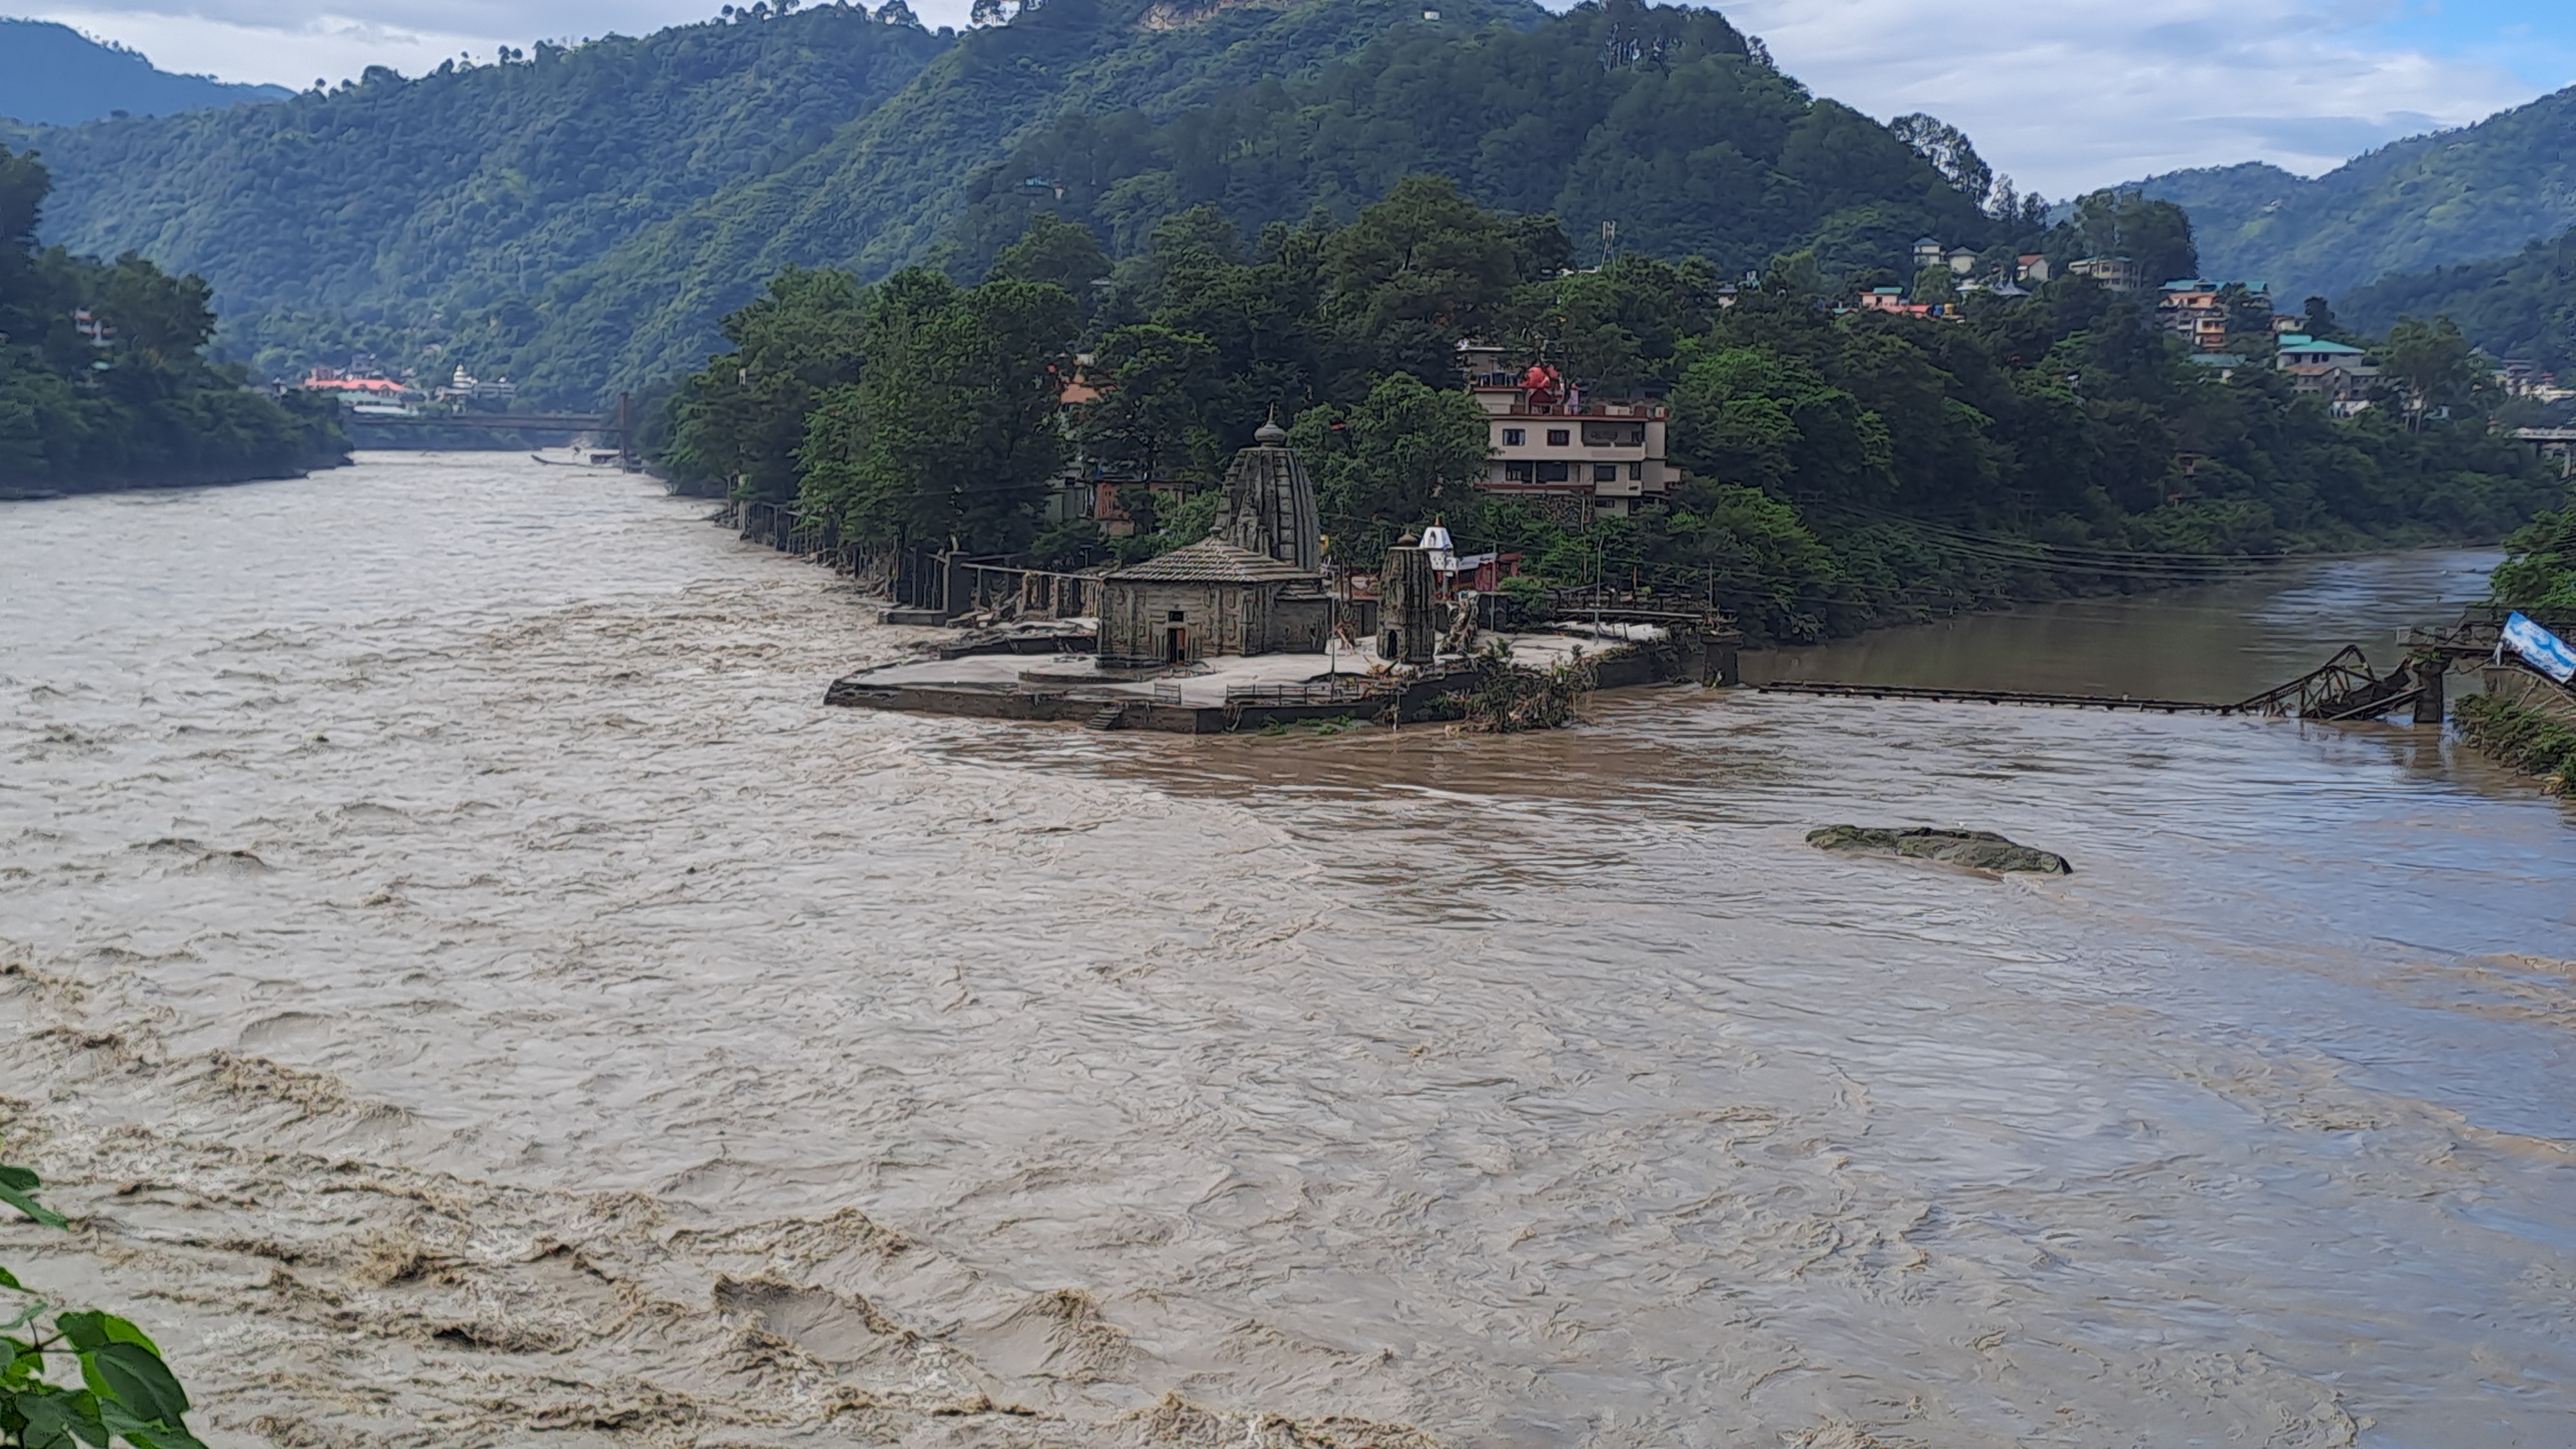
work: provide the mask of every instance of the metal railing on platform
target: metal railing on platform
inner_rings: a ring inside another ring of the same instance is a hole
[[[1353,679],[1349,681],[1327,681],[1282,685],[1236,685],[1226,687],[1225,704],[1281,706],[1345,704],[1363,703],[1401,690],[1402,685]]]

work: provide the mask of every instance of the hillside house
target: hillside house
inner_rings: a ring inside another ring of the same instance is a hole
[[[1470,390],[1488,416],[1491,456],[1483,490],[1528,501],[1548,516],[1569,524],[1629,514],[1668,496],[1679,476],[1666,454],[1667,409],[1657,402],[1597,403],[1587,400],[1553,368],[1536,364],[1518,376],[1485,372]]]
[[[2132,258],[2121,256],[2091,256],[2071,261],[2066,268],[2069,275],[2089,277],[2111,291],[2128,292],[2137,290],[2142,283],[2138,265]]]
[[[2298,334],[2281,336],[2275,367],[2292,375],[2294,388],[2300,393],[2322,397],[2336,416],[2348,416],[2367,408],[2379,388],[2380,368],[2368,362],[2362,349]]]
[[[2229,311],[2219,284],[2195,279],[2165,283],[2157,308],[2161,325],[2188,341],[2196,352],[2210,354],[2226,352],[2229,329]]]
[[[1954,321],[1964,321],[1965,313],[1957,303],[1943,303],[1927,304],[1908,301],[1902,288],[1882,287],[1859,294],[1856,300],[1857,310],[1881,312],[1898,315]],[[1979,290],[1973,284],[1965,290]]]

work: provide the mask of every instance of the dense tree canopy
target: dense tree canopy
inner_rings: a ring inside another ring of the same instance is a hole
[[[1406,373],[1384,376],[1364,398],[1347,407],[1323,402],[1298,414],[1291,444],[1300,449],[1314,481],[1326,535],[1335,541],[1334,556],[1348,563],[1372,564],[1403,535],[1433,521],[1484,520],[1482,501],[1472,485],[1486,473],[1490,445],[1486,415],[1470,395],[1454,388],[1435,388]]]
[[[2557,498],[2555,480],[2472,406],[2397,407],[2405,399],[2480,401],[2456,332],[2437,322],[2394,335],[2383,350],[2402,389],[2391,405],[2342,421],[2268,365],[2201,367],[2136,301],[2086,278],[2058,279],[2027,299],[1976,293],[1956,316],[1932,320],[1838,306],[1851,284],[1804,251],[1774,259],[1760,287],[1726,287],[1709,261],[1625,255],[1596,270],[1564,271],[1568,242],[1553,220],[1475,207],[1447,178],[1407,177],[1344,224],[1271,222],[1248,244],[1213,203],[1168,215],[1081,305],[1061,283],[1096,266],[1075,221],[1039,218],[974,289],[914,270],[871,288],[797,273],[728,325],[730,334],[835,335],[811,353],[857,367],[856,379],[810,395],[786,388],[737,412],[692,409],[745,387],[747,349],[721,355],[681,396],[682,434],[709,429],[697,456],[755,458],[722,475],[870,542],[956,542],[1076,564],[1113,549],[1085,524],[1039,528],[1047,480],[1067,464],[1138,485],[1120,495],[1141,532],[1113,546],[1125,558],[1203,536],[1224,465],[1274,411],[1308,459],[1337,562],[1365,569],[1401,533],[1441,520],[1469,547],[1516,551],[1543,578],[1680,589],[1736,609],[1759,634],[1808,636],[1996,600],[2203,578],[2235,561],[2321,546],[2502,535]],[[1663,397],[1685,483],[1660,507],[1571,530],[1473,484],[1487,466],[1487,418],[1462,384],[1457,345],[1468,338],[1568,370],[1596,396]],[[2108,197],[2097,207],[2130,245],[2189,247],[2189,225],[2136,198]],[[1071,406],[1056,404],[1077,355],[1087,356]]]
[[[2127,257],[2135,263],[2140,281],[2149,286],[2200,276],[2200,262],[2191,219],[2182,207],[2132,191],[2104,190],[2081,196],[2067,222],[2051,233],[2048,256],[2061,270],[2068,261],[2084,257]]]
[[[722,480],[759,497],[786,498],[795,493],[795,459],[805,440],[806,417],[821,392],[859,379],[865,300],[855,280],[842,272],[791,269],[772,279],[766,295],[724,319],[723,333],[733,347],[690,378],[672,401],[668,461],[683,477]]]
[[[137,252],[212,280],[228,313],[223,345],[276,377],[364,350],[391,365],[516,379],[530,404],[584,408],[687,369],[716,342],[716,322],[788,265],[832,266],[872,277],[931,258],[970,178],[1022,131],[1074,110],[1177,112],[1263,75],[1296,73],[1350,53],[1395,28],[1425,29],[1417,0],[1312,0],[1194,10],[1187,24],[1147,23],[1161,0],[1059,0],[965,34],[923,30],[904,5],[727,6],[722,19],[565,47],[541,43],[492,65],[450,64],[411,80],[380,70],[269,105],[44,132],[42,143],[66,183],[52,235],[81,249]],[[1537,24],[1545,13],[1526,0],[1451,0],[1453,25]]]
[[[314,362],[343,365],[354,350],[441,373],[460,363],[483,377],[526,376],[530,348],[569,304],[564,274],[736,180],[777,170],[825,143],[839,124],[902,89],[947,43],[914,27],[878,25],[862,10],[824,6],[789,18],[682,26],[642,40],[612,38],[571,49],[544,43],[501,65],[455,64],[410,81],[383,70],[276,103],[160,118],[110,121],[46,135],[43,145],[67,184],[51,232],[73,246],[141,252],[210,277],[226,299],[228,347],[269,376],[291,376]],[[609,379],[598,369],[569,396],[586,406]],[[594,367],[610,335],[585,339]]]
[[[861,333],[864,362],[857,379],[817,396],[806,438],[796,454],[802,480],[797,500],[807,514],[832,521],[846,537],[865,544],[959,546],[977,552],[1017,552],[1033,540],[1039,508],[1066,460],[1057,414],[1077,321],[1071,296],[1054,283],[1003,278],[962,290],[936,272],[908,268],[872,290]]]
[[[244,387],[240,378],[210,364],[201,351],[216,327],[205,282],[196,276],[173,277],[130,253],[112,262],[37,247],[34,238],[48,187],[47,171],[35,158],[0,147],[0,487],[105,487],[282,476],[338,461],[347,448],[338,428],[336,401],[297,399],[287,405]]]

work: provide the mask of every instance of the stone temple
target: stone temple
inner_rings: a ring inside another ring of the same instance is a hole
[[[1099,610],[1099,663],[1113,670],[1188,663],[1208,656],[1324,652],[1330,636],[1331,602],[1324,589],[1319,512],[1311,480],[1275,420],[1255,432],[1255,444],[1239,452],[1227,475],[1225,503],[1212,537],[1105,576]]]

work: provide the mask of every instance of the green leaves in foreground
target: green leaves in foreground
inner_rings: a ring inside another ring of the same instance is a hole
[[[135,1449],[204,1449],[183,1422],[191,1403],[150,1337],[127,1319],[99,1312],[52,1312],[52,1304],[30,1293],[8,1269],[0,1266],[0,1287],[27,1299],[3,1325],[10,1334],[0,1340],[0,1449],[105,1449],[119,1440]],[[0,1163],[0,1200],[47,1227],[62,1228],[67,1220],[34,1198],[42,1182],[31,1169]],[[82,1386],[74,1390],[46,1381],[47,1358],[67,1356],[78,1366]]]
[[[41,1185],[38,1175],[26,1168],[0,1163],[0,1203],[5,1203],[45,1226],[60,1229],[68,1225],[63,1216],[38,1202],[31,1194]],[[17,1287],[13,1278],[6,1286]]]

